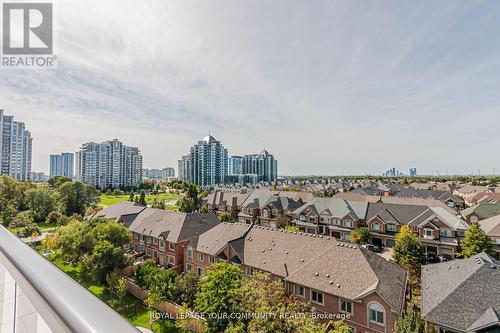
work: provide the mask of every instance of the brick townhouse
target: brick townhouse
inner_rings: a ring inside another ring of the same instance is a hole
[[[168,211],[152,208],[146,208],[139,213],[129,227],[132,234],[132,241],[130,247],[135,251],[139,253],[145,252],[146,257],[156,260],[161,266],[172,268],[180,272],[183,270],[185,245],[188,240],[193,237],[201,234],[214,227],[220,223],[215,215],[212,213],[201,214],[197,213],[184,213]]]
[[[203,204],[205,207],[212,211],[219,216],[224,213],[229,212],[232,217],[236,219],[242,205],[251,193],[239,193],[233,192],[215,191],[210,193],[206,199],[204,199]]]
[[[202,276],[210,264],[222,261],[230,262],[240,267],[247,276],[259,272],[266,272],[283,281],[288,294],[298,298],[310,305],[312,311],[325,314],[344,316],[345,322],[354,332],[392,332],[396,321],[403,311],[406,288],[406,273],[399,266],[371,252],[351,244],[340,242],[328,236],[309,234],[253,225],[222,223],[197,237],[190,239],[185,248],[185,271],[193,271]]]
[[[418,235],[419,239],[423,245],[425,253],[432,253],[437,255],[452,256],[457,252],[460,241],[469,227],[467,223],[449,212],[448,210],[441,207],[431,207],[419,205],[399,204],[393,204],[378,202],[352,201],[335,198],[314,198],[313,200],[300,207],[291,213],[293,219],[291,223],[298,226],[300,230],[309,233],[328,235],[339,239],[348,240],[351,232],[359,227],[368,227],[371,234],[370,243],[382,246],[393,247],[395,243],[395,237],[402,225],[409,225],[414,233]]]

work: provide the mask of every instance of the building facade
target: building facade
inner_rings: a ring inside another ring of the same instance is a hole
[[[1,174],[5,174],[20,180],[29,180],[31,175],[32,151],[32,141],[31,134],[25,127],[25,123],[15,121],[13,116],[4,115],[3,110],[0,109],[0,136],[1,158],[1,163],[0,170]]]
[[[50,178],[58,176],[62,176],[74,179],[74,153],[63,153],[59,155],[50,155]]]
[[[228,170],[229,175],[239,175],[243,173],[242,170],[243,157],[241,156],[231,156],[229,159],[229,172]]]
[[[272,154],[265,150],[257,154],[251,154],[243,156],[241,170],[242,168],[242,174],[247,175],[253,174],[258,176],[258,181],[262,181],[269,182],[276,181],[277,177],[277,171],[278,165],[277,161]]]
[[[171,167],[166,167],[168,168],[158,169],[143,169],[143,177],[153,180],[161,180],[169,178],[174,178],[175,176],[175,169]]]
[[[228,151],[224,147],[221,142],[217,140],[212,136],[208,135],[196,144],[192,146],[188,155],[183,157],[179,165],[183,168],[185,179],[203,188],[211,188],[217,184],[224,183],[228,174]]]
[[[76,156],[77,164],[77,172],[78,180],[82,181],[100,188],[137,187],[142,183],[142,156],[138,148],[127,146],[115,139],[115,140],[98,143],[91,142],[83,144]]]

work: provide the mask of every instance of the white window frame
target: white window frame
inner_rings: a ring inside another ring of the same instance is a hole
[[[215,257],[213,256],[209,256],[208,259],[209,264],[214,264],[215,262]]]
[[[198,253],[198,261],[203,262],[204,262],[205,258],[203,253]]]
[[[305,287],[302,286],[297,284],[294,284],[293,287],[293,295],[298,297],[305,298]],[[302,294],[301,294],[297,292],[297,288],[301,288],[302,292]]]
[[[200,275],[200,277],[204,275],[205,271],[203,267],[198,266],[197,269],[197,271],[196,272],[199,277]]]
[[[347,228],[352,228],[352,224],[353,225],[351,220],[348,219],[344,219],[343,222],[343,226]]]
[[[343,313],[350,314],[352,315],[354,311],[354,306],[353,302],[343,299],[339,299],[339,312]],[[342,309],[342,305],[343,303],[346,304],[346,309],[348,304],[350,305],[351,311],[344,310]]]
[[[175,243],[171,242],[169,242],[169,250],[174,251],[175,249]]]
[[[386,320],[386,315],[385,310],[383,306],[377,302],[369,302],[367,307],[368,313],[367,312],[369,322],[380,326],[385,326]],[[382,323],[378,321],[378,313],[382,313]],[[371,314],[373,310],[375,313],[375,320],[371,320]]]
[[[311,289],[310,292],[310,301],[313,303],[324,306],[325,304],[325,294],[317,290]],[[313,299],[313,293],[317,293],[315,294],[320,295],[321,293],[322,302],[321,302],[314,300]]]
[[[188,246],[187,249],[187,255],[186,253],[187,258],[192,259],[193,259],[193,248],[190,246]]]
[[[187,272],[191,272],[193,268],[193,265],[190,263],[186,263],[186,270]]]
[[[398,231],[397,230],[397,228],[396,224],[390,223],[386,224],[386,227],[387,231],[394,232]]]
[[[252,276],[254,274],[254,270],[253,267],[248,267],[248,265],[245,269],[245,274],[248,276]]]
[[[377,223],[374,223],[370,226],[372,227],[371,229],[376,231],[380,231],[381,229],[381,225]]]

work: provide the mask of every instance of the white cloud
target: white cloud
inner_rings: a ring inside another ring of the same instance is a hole
[[[499,123],[499,44],[497,39],[499,6],[493,3],[445,2],[402,3],[398,2],[302,1],[146,1],[57,1],[56,8],[58,69],[53,71],[0,70],[1,107],[18,119],[26,122],[35,137],[34,170],[48,170],[48,154],[76,150],[84,142],[118,138],[143,150],[145,167],[176,166],[176,161],[197,140],[209,131],[236,154],[256,152],[265,147],[277,155],[281,172],[288,174],[326,174],[364,172],[378,173],[392,166],[404,169],[415,165],[421,172],[438,169],[465,172],[478,168],[488,170],[500,164],[500,156],[492,153],[500,142],[491,124]]]

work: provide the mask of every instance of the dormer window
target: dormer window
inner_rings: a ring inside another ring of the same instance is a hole
[[[372,224],[371,226],[372,230],[376,230],[377,231],[381,229],[381,228],[380,224],[374,223],[376,224]]]
[[[440,236],[445,237],[452,237],[451,230],[449,229],[444,228],[440,230]]]

